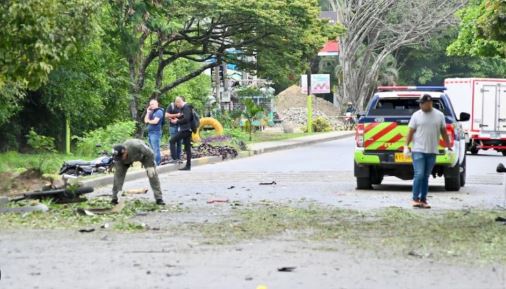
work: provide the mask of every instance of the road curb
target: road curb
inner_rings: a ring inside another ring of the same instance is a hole
[[[331,141],[340,139],[348,137],[354,135],[354,132],[350,132],[348,133],[344,133],[340,135],[331,136],[322,138],[318,138],[310,140],[302,141],[295,142],[287,144],[281,144],[272,146],[260,149],[252,150],[248,151],[251,152],[253,156],[254,155],[271,152],[282,150],[291,149],[310,145],[318,143]]]
[[[108,175],[88,180],[77,180],[84,186],[99,187],[109,185],[113,183],[114,175]],[[222,161],[222,157],[213,156],[209,157],[205,157],[196,159],[192,159],[192,167],[197,166],[210,164],[217,163]],[[141,178],[147,177],[145,169],[138,169],[134,171],[128,172],[125,178],[125,182],[135,180]],[[168,164],[160,166],[156,167],[158,174],[169,172],[176,171],[178,170],[179,166],[174,164]]]
[[[285,141],[291,143],[282,143],[261,149],[257,149],[239,152],[238,158],[244,158],[265,153],[311,145],[316,143],[332,141],[348,137],[353,135],[353,132],[330,136],[323,136],[319,138],[309,139],[311,140],[296,139]],[[85,180],[76,180],[85,186],[100,187],[112,184],[114,177],[113,175],[108,175],[106,176],[98,177],[93,179]],[[205,157],[196,159],[192,159],[192,167],[217,163],[224,161],[231,160],[233,159],[222,159],[222,157],[213,156],[211,157]],[[140,169],[127,173],[124,181],[130,181],[146,177],[146,173],[144,169]],[[157,166],[158,174],[175,171],[178,171],[179,166],[172,164]]]

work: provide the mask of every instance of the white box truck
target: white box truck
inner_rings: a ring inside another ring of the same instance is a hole
[[[492,149],[502,153],[506,157],[506,79],[474,78],[450,78],[445,80],[446,91],[451,100],[457,115],[461,112],[467,112],[471,114],[470,121],[461,123],[466,136],[467,150],[473,154],[477,154],[479,150],[485,150]]]

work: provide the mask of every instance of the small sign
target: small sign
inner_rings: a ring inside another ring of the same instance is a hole
[[[311,77],[311,93],[313,94],[317,94],[330,93],[330,75],[328,74],[312,74]],[[301,75],[301,92],[307,94],[307,75]]]

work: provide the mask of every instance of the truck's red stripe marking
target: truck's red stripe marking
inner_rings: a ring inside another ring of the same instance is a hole
[[[365,147],[368,147],[380,138],[388,133],[397,127],[397,123],[396,122],[392,122],[392,123],[382,130],[375,135],[370,139],[365,142]]]
[[[385,150],[389,149],[384,145],[387,143],[388,143],[392,144],[397,142],[403,138],[403,135],[401,134],[397,134],[397,135],[393,137],[393,138],[386,142],[385,143],[385,144],[379,147],[378,150]]]
[[[380,123],[377,122],[373,122],[375,123],[371,123],[367,124],[365,128],[365,132],[367,132],[373,129]]]

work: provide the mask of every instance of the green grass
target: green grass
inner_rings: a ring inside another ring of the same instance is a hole
[[[390,254],[413,255],[421,258],[455,260],[473,263],[478,262],[486,263],[493,262],[506,263],[506,226],[494,221],[497,216],[506,214],[504,211],[451,211],[443,213],[430,213],[426,211],[416,211],[393,208],[367,213],[312,205],[307,207],[297,208],[281,205],[268,204],[241,209],[228,219],[214,224],[193,224],[192,229],[200,232],[212,242],[219,243],[231,243],[251,239],[261,239],[285,233],[295,233],[300,239],[317,241],[340,240],[346,244],[378,252],[386,252]]]
[[[48,212],[36,212],[21,214],[10,213],[6,214],[0,214],[0,228],[5,229],[68,229],[97,228],[104,224],[109,223],[113,229],[121,231],[134,231],[145,230],[145,227],[129,220],[139,212],[159,212],[161,208],[151,201],[140,201],[142,200],[127,201],[123,210],[118,213],[110,213],[102,215],[96,215],[92,216],[82,215],[77,212],[78,208],[110,208],[109,198],[95,198],[82,203],[66,204],[56,204],[48,201],[42,202],[50,207]],[[26,201],[15,204],[9,204],[12,206],[21,206],[29,204]],[[177,212],[180,208],[163,207]]]
[[[63,161],[73,159],[83,159],[88,160],[93,158],[86,158],[81,156],[52,153],[38,154],[23,154],[11,151],[11,152],[0,153],[0,173],[8,172],[11,173],[20,173],[31,168],[39,168],[44,174],[57,174],[63,162]]]

